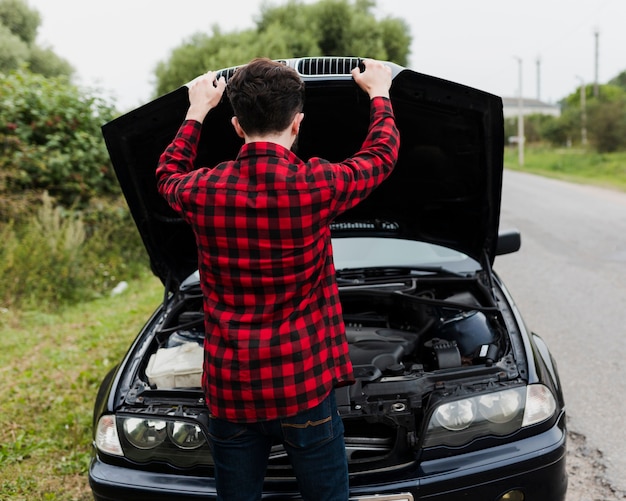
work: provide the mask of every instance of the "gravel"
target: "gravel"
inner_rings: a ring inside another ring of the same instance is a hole
[[[575,432],[569,431],[568,436],[567,468],[569,477],[567,501],[609,501],[626,499],[626,493],[617,490],[610,485],[605,476],[605,468],[601,451],[589,447],[584,436]]]

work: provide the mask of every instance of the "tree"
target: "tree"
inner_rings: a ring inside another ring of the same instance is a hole
[[[216,69],[244,64],[254,57],[263,56],[275,59],[308,56],[326,56],[335,55],[360,56],[392,61],[402,65],[407,64],[411,39],[409,27],[403,19],[388,17],[378,21],[372,12],[375,2],[368,0],[357,0],[353,3],[347,0],[322,0],[312,4],[297,0],[289,0],[286,4],[279,6],[264,4],[253,29],[224,33],[215,25],[210,34],[196,33],[172,52],[168,60],[159,63],[155,71],[157,83],[156,94],[160,95],[177,88],[210,69]]]
[[[5,72],[16,69],[22,66],[28,66],[33,72],[48,76],[65,76],[70,77],[73,73],[73,69],[67,61],[56,54],[49,48],[36,45],[36,36],[41,20],[39,12],[28,7],[24,0],[0,0],[0,72]]]
[[[588,128],[590,140],[599,152],[611,152],[626,149],[626,90],[622,87],[614,85],[601,85],[599,96],[588,100],[587,112],[588,116]]]
[[[626,71],[622,71],[621,73],[609,81],[609,85],[616,86],[621,88],[626,91]]]
[[[29,55],[29,48],[27,44],[17,36],[12,33],[7,27],[0,23],[0,71],[5,71],[9,69],[17,69],[22,62],[26,61]]]
[[[541,137],[554,146],[563,147],[571,144],[573,138],[580,138],[580,114],[579,110],[571,109],[567,109],[556,119],[547,121],[544,125],[541,131]]]
[[[626,100],[622,99],[618,101],[593,103],[589,110],[589,134],[592,141],[598,152],[604,153],[617,151],[626,149]]]
[[[590,144],[599,152],[610,152],[626,149],[626,89],[619,84],[621,76],[612,80],[613,84],[600,85],[598,96],[594,95],[592,85],[585,86],[585,108],[586,122],[585,126]],[[581,91],[579,87],[575,92],[562,99],[562,114],[557,120],[548,122],[541,132],[541,137],[557,145],[582,143],[583,113],[581,107]],[[625,78],[626,74],[622,74]]]
[[[30,47],[30,54],[28,60],[28,68],[34,73],[50,77],[63,76],[73,76],[74,70],[68,61],[56,55],[52,49],[35,45]]]
[[[544,141],[554,142],[554,144],[561,145],[565,144],[567,137],[559,136],[555,129],[557,125],[559,118],[551,115],[537,113],[524,116],[524,129],[525,143],[529,144],[534,143],[540,143]],[[506,119],[504,124],[505,138],[517,137],[517,117]]]
[[[41,22],[41,18],[39,12],[31,9],[25,4],[23,0],[2,0],[0,3],[0,22],[14,34],[27,44],[31,45],[35,43],[38,28]]]

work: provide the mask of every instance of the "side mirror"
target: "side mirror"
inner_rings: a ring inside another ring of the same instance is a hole
[[[518,251],[521,247],[521,235],[518,229],[510,229],[509,230],[499,231],[496,251],[496,255],[501,255],[513,253]]]

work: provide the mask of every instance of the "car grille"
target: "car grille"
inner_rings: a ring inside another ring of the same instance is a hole
[[[219,80],[220,78],[224,78],[226,83],[228,83],[228,82],[235,72],[240,66],[235,66],[237,67],[233,67],[220,70],[216,73],[216,79]]]
[[[349,469],[350,474],[369,473],[383,470],[387,471],[402,467],[414,460],[413,454],[405,447],[399,445],[406,442],[398,439],[398,432],[392,427],[380,424],[372,424],[344,421],[345,429],[345,443]],[[281,445],[275,445],[271,450],[267,473],[268,478],[289,478],[293,475],[287,454]]]
[[[306,76],[327,75],[349,75],[353,69],[359,65],[361,59],[352,57],[320,57],[318,58],[304,58],[297,60],[297,64],[296,68],[299,73]]]
[[[354,57],[316,57],[312,58],[302,58],[287,60],[275,60],[291,67],[295,68],[298,73],[303,76],[333,76],[350,75],[352,70],[359,65],[361,59]],[[217,71],[217,78],[223,77],[227,83],[240,66],[235,66]]]

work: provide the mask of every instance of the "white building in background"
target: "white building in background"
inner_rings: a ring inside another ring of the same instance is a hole
[[[557,117],[561,115],[561,109],[558,105],[546,103],[537,99],[527,98],[523,98],[522,103],[522,115],[540,114],[549,115]],[[516,118],[519,114],[519,103],[517,97],[502,97],[503,105],[503,114],[505,119],[510,118]]]

